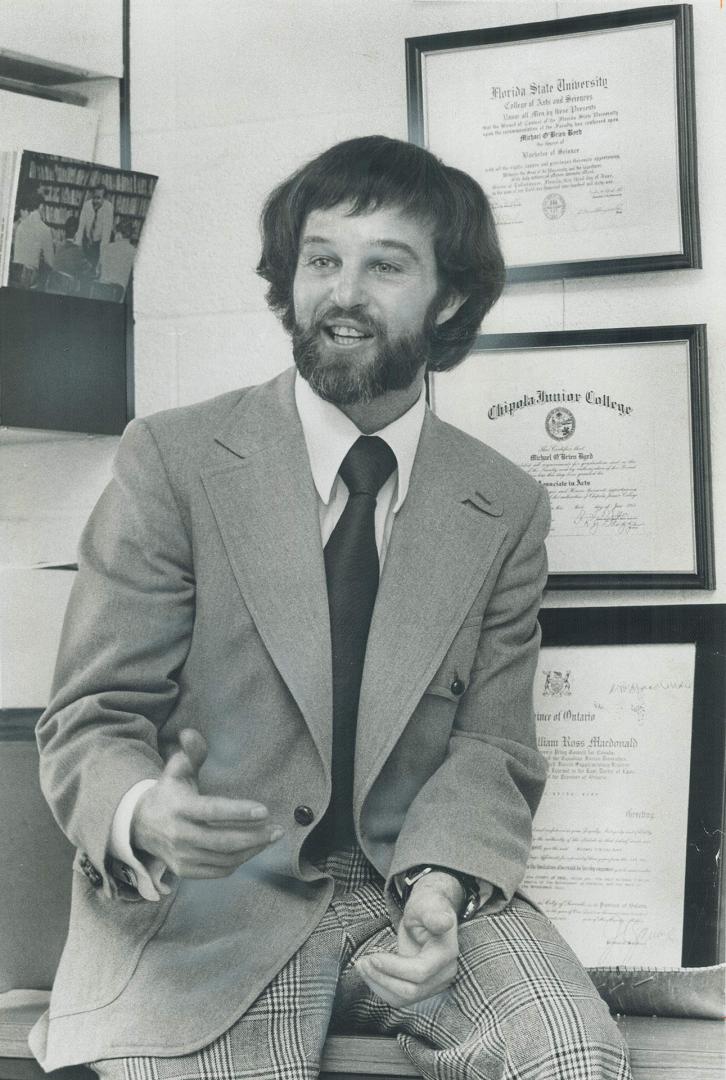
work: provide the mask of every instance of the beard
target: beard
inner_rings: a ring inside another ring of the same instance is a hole
[[[433,304],[419,332],[392,340],[383,326],[360,312],[358,308],[346,310],[334,308],[317,317],[307,329],[294,323],[292,334],[293,355],[298,370],[319,397],[338,406],[367,403],[390,391],[408,388],[414,381],[422,365],[428,364],[435,309]],[[336,318],[352,318],[376,339],[377,345],[372,355],[363,360],[343,355],[326,355],[320,338],[325,332],[324,325]]]

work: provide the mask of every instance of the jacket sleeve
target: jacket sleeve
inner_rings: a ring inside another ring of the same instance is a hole
[[[501,909],[512,897],[523,877],[531,841],[532,817],[542,795],[546,774],[546,762],[536,749],[532,691],[541,635],[537,617],[548,569],[544,544],[550,521],[548,496],[542,487],[528,522],[505,558],[484,613],[479,641],[467,688],[458,705],[446,757],[412,800],[398,837],[388,879],[419,863],[443,865],[491,883],[495,889],[483,909],[490,912]]]
[[[116,895],[117,885],[108,872],[106,847],[114,814],[123,794],[140,780],[157,778],[164,767],[157,746],[157,731],[170,714],[178,694],[176,674],[187,656],[193,623],[195,589],[189,535],[151,431],[143,421],[133,421],[120,443],[112,480],[99,501],[82,536],[79,551],[79,569],[66,612],[50,702],[38,723],[36,734],[40,753],[40,775],[42,790],[62,830],[102,876],[105,894]]]

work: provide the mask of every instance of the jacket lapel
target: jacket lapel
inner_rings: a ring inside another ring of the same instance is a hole
[[[288,373],[271,383],[248,392],[230,423],[215,440],[230,451],[227,462],[202,469],[202,480],[242,595],[266,647],[305,718],[323,761],[330,762],[332,697],[329,616],[317,501],[302,430],[294,403],[292,376]]]
[[[369,636],[361,694],[356,751],[356,808],[359,812],[368,791],[443,658],[483,582],[506,533],[499,495],[482,487],[481,461],[467,472],[467,457],[458,438],[432,414],[427,413],[406,500],[397,517],[383,570]]]
[[[305,718],[323,762],[329,765],[331,748],[332,685],[329,616],[317,501],[302,430],[294,403],[292,374],[287,372],[271,384],[250,390],[216,441],[229,451],[228,459],[202,469],[202,479],[240,590],[266,647]],[[361,691],[356,752],[356,804],[357,810],[438,667],[483,582],[506,533],[498,494],[482,487],[481,467],[468,471],[459,438],[429,412],[425,419],[407,498],[396,519],[372,619]]]

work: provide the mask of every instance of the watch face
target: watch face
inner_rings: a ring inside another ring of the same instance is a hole
[[[479,909],[479,896],[478,893],[475,895],[470,895],[466,901],[463,910],[460,915],[461,921],[465,921],[472,917]]]

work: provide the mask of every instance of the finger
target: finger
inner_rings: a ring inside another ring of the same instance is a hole
[[[194,770],[194,766],[183,749],[179,747],[171,756],[167,761],[164,768],[164,777],[188,782],[194,780],[196,775]]]
[[[414,989],[412,984],[408,984],[408,994],[401,995],[399,983],[392,986],[385,984],[385,977],[380,976],[369,967],[364,960],[358,960],[355,965],[365,983],[374,994],[393,1007],[402,1007],[408,1004],[409,998],[413,1000]]]
[[[434,949],[438,950],[443,949],[458,955],[458,922],[453,912],[444,914],[440,919],[428,915],[424,918],[415,917],[407,909],[398,931],[398,952],[400,956],[416,957],[424,950]]]
[[[193,765],[196,773],[198,773],[207,757],[208,752],[208,748],[206,740],[200,732],[193,728],[184,728],[179,735],[179,742]]]
[[[448,905],[439,907],[429,906],[418,908],[414,905],[404,913],[404,922],[407,932],[414,932],[418,929],[422,929],[428,934],[435,938],[442,937],[458,927],[457,916]]]
[[[403,957],[397,954],[378,952],[365,958],[374,973],[416,984],[421,984],[432,980],[447,982],[455,976],[457,968],[457,959],[451,956],[437,952],[432,955],[413,957]]]
[[[432,984],[427,983],[423,984],[414,983],[407,980],[397,979],[375,970],[369,964],[369,958],[361,958],[356,965],[362,977],[371,990],[388,1003],[396,1007],[404,1007],[427,999],[440,991],[443,987],[436,983]]]
[[[180,812],[190,820],[217,827],[239,824],[262,822],[268,817],[268,809],[264,804],[251,800],[230,798],[222,796],[208,796],[191,794],[189,799],[180,808]]]
[[[239,830],[208,828],[204,826],[189,826],[179,830],[174,839],[175,846],[187,854],[239,855],[244,855],[250,848],[263,847],[280,839],[284,832],[278,827],[271,828],[265,825],[259,829]]]
[[[207,755],[207,745],[202,735],[194,729],[189,728],[181,731],[179,737],[179,748],[171,756],[165,765],[164,776],[186,781],[196,781],[200,769]]]

